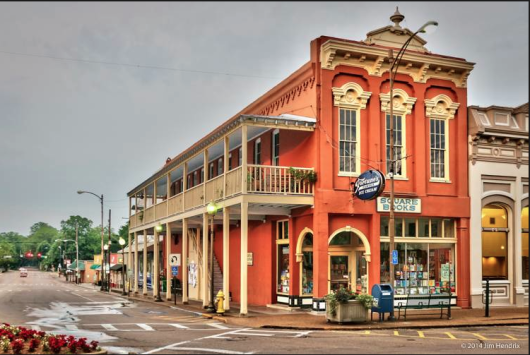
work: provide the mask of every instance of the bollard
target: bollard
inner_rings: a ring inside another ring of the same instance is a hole
[[[485,317],[489,317],[490,316],[489,313],[490,293],[489,292],[489,279],[487,279],[486,282],[486,294],[485,311]]]

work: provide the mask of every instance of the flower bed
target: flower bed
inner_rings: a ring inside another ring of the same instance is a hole
[[[42,331],[36,331],[22,327],[10,326],[9,324],[3,323],[0,327],[0,352],[7,354],[28,354],[32,353],[41,354],[75,354],[102,353],[97,341],[93,341],[88,343],[86,338],[81,338],[77,339],[72,336],[47,334]]]

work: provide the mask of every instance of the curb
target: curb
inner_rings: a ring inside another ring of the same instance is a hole
[[[384,330],[407,329],[414,329],[445,328],[456,328],[496,326],[504,326],[529,325],[528,321],[525,322],[487,323],[476,324],[478,323],[443,324],[423,325],[407,325],[383,327],[372,326],[368,326],[360,328],[353,328],[340,326],[334,327],[305,327],[289,326],[267,325],[258,326],[259,328],[268,329],[280,329],[301,330],[324,331],[352,331],[375,330]]]

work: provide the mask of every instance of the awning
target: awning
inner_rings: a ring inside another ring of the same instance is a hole
[[[113,271],[121,271],[122,269],[122,264],[116,264],[112,266],[111,266],[110,270]],[[126,265],[123,265],[124,269],[125,271],[126,269]]]
[[[90,269],[95,270],[101,269],[99,268],[102,267],[98,264],[93,264],[90,268]]]
[[[75,270],[77,267],[77,261],[75,261],[67,268],[70,270]],[[80,261],[79,264],[79,271],[85,271],[85,265],[83,261]]]

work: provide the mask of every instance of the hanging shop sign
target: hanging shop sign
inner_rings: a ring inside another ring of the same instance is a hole
[[[362,200],[370,200],[374,199],[380,195],[384,189],[385,185],[385,178],[383,174],[379,171],[370,169],[362,173],[357,179],[354,184],[354,190],[353,192],[355,196]]]
[[[394,198],[394,211],[401,213],[421,213],[421,199],[415,198]],[[390,212],[390,197],[377,197],[377,212]]]

